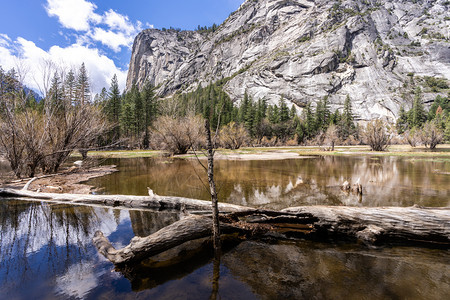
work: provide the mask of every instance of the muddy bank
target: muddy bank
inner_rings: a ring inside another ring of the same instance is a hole
[[[35,191],[45,193],[61,193],[84,194],[89,194],[97,190],[93,187],[83,183],[90,179],[107,175],[117,171],[116,166],[112,165],[107,166],[100,166],[87,169],[77,168],[71,168],[49,177],[38,178],[31,183],[28,188],[29,191]],[[20,189],[23,188],[30,179],[23,179],[21,180],[12,180],[4,182],[1,187]]]

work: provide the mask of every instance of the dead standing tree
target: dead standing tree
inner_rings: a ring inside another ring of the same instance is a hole
[[[219,251],[217,250],[220,249],[220,227],[219,220],[218,199],[214,177],[214,152],[213,145],[211,137],[210,124],[209,120],[207,118],[205,121],[205,127],[208,158],[208,168],[207,173],[210,190],[211,199],[212,203],[213,227],[213,243],[215,251]]]

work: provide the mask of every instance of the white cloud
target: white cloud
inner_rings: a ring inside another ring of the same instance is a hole
[[[73,29],[79,31],[88,31],[90,27],[90,22],[94,22],[97,23],[101,21],[102,17],[94,12],[96,5],[88,1],[82,0],[48,0],[47,3],[46,9],[49,16],[54,16],[58,17],[60,23],[66,28]]]
[[[117,32],[105,30],[101,28],[95,28],[93,33],[88,34],[93,40],[98,41],[112,49],[114,52],[118,52],[121,50],[121,46],[129,46],[133,43],[134,36],[127,35],[122,32]]]
[[[94,12],[98,6],[86,0],[47,0],[47,11],[49,16],[56,16],[63,27],[80,31],[87,32],[82,36],[78,36],[77,43],[83,45],[90,45],[94,42],[99,42],[116,52],[121,51],[122,47],[130,48],[137,33],[142,30],[142,24],[139,20],[135,24],[129,20],[129,17],[121,14],[111,9],[101,15]]]
[[[4,70],[8,70],[12,68],[23,68],[27,73],[24,79],[25,84],[30,87],[37,90],[42,86],[42,66],[45,61],[51,61],[57,65],[65,69],[74,68],[77,70],[83,62],[84,62],[90,78],[93,93],[99,93],[103,87],[108,88],[112,77],[116,73],[122,91],[125,87],[127,72],[120,69],[116,66],[113,60],[100,53],[98,49],[88,47],[76,44],[63,48],[59,46],[53,46],[47,51],[40,48],[33,42],[19,37],[15,42],[10,42],[2,36],[0,36],[0,64]]]
[[[129,34],[133,34],[136,30],[136,26],[133,25],[129,20],[128,16],[125,16],[118,13],[111,9],[104,14],[103,23],[107,25],[110,29],[115,30]]]
[[[0,33],[0,46],[5,45],[7,45],[10,41],[11,43],[11,40],[7,34],[4,34]]]

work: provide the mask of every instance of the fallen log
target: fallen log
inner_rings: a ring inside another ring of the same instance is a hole
[[[94,236],[93,241],[99,252],[116,265],[121,265],[141,261],[141,260],[161,253],[187,242],[198,239],[211,236],[212,232],[212,218],[208,217],[191,215],[170,225],[147,237],[134,237],[128,245],[122,249],[116,250],[101,231],[97,231]],[[246,231],[238,227],[228,224],[221,224],[221,232],[224,234],[238,232]]]
[[[253,238],[269,237],[278,238],[295,237],[299,238],[361,241],[367,244],[400,244],[450,248],[450,208],[444,208],[395,207],[381,208],[311,206],[305,207],[290,208],[279,212],[275,211],[248,210],[222,215],[220,224],[222,233],[237,233],[249,235]],[[192,216],[176,222],[147,237],[136,237],[124,248],[116,250],[101,232],[97,231],[93,240],[99,252],[116,265],[130,264],[152,256],[195,239],[211,236],[212,225],[211,216]]]
[[[80,194],[71,194],[65,193],[61,194],[55,193],[42,193],[25,190],[19,190],[7,188],[0,188],[0,198],[25,198],[31,200],[43,200],[76,204],[89,204],[100,205],[118,208],[122,207],[126,208],[141,209],[174,209],[179,210],[183,208],[188,210],[211,211],[211,202],[207,201],[180,197],[154,195],[153,197],[149,196],[115,195],[102,195]],[[220,212],[232,212],[246,210],[250,209],[242,206],[224,203],[219,203],[219,208]]]
[[[446,248],[450,248],[450,208],[396,207],[375,207],[313,206],[287,208],[281,211],[265,211],[224,203],[218,203],[221,214],[221,230],[226,233],[237,233],[249,235],[254,238],[270,235],[276,238],[291,237],[298,237],[312,239],[324,239],[360,241],[369,244],[407,244]],[[95,242],[98,250],[115,264],[124,264],[138,261],[189,241],[210,236],[212,225],[211,216],[203,215],[183,219],[145,238],[134,238],[130,245],[116,251],[100,231],[95,234]],[[9,189],[0,189],[0,197],[23,198],[28,200],[49,201],[77,204],[98,205],[139,209],[181,209],[211,212],[211,202],[180,197],[160,196],[90,195],[42,193]]]
[[[410,207],[361,207],[333,206],[312,206],[308,207],[293,207],[282,210],[282,212],[297,214],[309,214],[317,218],[320,221],[314,223],[315,234],[320,236],[337,237],[341,236],[355,238],[359,240],[370,244],[385,243],[392,243],[415,244],[442,246],[448,248],[450,245],[450,208],[428,208],[416,206]]]

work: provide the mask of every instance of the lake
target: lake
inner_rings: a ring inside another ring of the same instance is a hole
[[[133,236],[146,236],[178,220],[181,216],[175,211],[141,211],[27,201],[10,199],[0,201],[0,299],[126,299],[130,298],[159,299],[208,299],[212,295],[226,299],[445,299],[450,293],[450,250],[391,246],[371,247],[350,243],[330,243],[307,241],[283,241],[267,243],[252,241],[226,244],[219,262],[214,260],[211,249],[207,246],[186,256],[182,261],[171,261],[161,264],[146,262],[125,270],[114,270],[114,266],[97,252],[91,240],[96,230],[102,230],[116,248],[125,247]],[[366,206],[409,206],[415,204],[427,206],[449,206],[450,164],[447,160],[415,160],[392,157],[323,157],[273,161],[235,161],[217,160],[216,176],[220,192],[220,200],[236,204],[278,209],[290,206],[320,204]],[[146,194],[148,185],[158,194],[208,199],[208,195],[200,179],[204,176],[202,167],[193,160],[138,159],[112,159],[104,162],[117,164],[119,172],[88,181],[101,189],[100,193]],[[343,181],[355,182],[359,179],[364,186],[363,198],[342,192],[339,188]]]
[[[288,207],[306,205],[394,206],[411,206],[415,204],[423,206],[440,207],[450,205],[450,160],[446,159],[432,161],[428,159],[416,159],[397,157],[381,156],[325,156],[296,159],[263,161],[219,160],[215,161],[215,178],[219,193],[219,201],[235,204],[260,208],[281,209]],[[198,161],[191,159],[177,159],[169,160],[145,158],[134,158],[132,159],[110,159],[104,163],[117,165],[119,172],[88,181],[89,184],[102,189],[98,193],[113,194],[146,195],[148,186],[158,195],[182,196],[191,198],[209,200],[206,174]],[[363,186],[363,198],[342,192],[340,188],[345,181],[353,183],[359,181]]]

